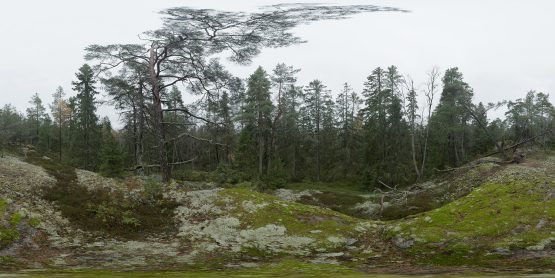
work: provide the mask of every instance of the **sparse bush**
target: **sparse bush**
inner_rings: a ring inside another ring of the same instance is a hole
[[[41,222],[40,221],[38,218],[34,217],[33,217],[29,219],[28,222],[29,225],[34,228],[38,228],[39,227]]]
[[[188,170],[174,171],[173,176],[175,179],[185,181],[189,181],[198,182],[207,181],[209,178],[209,174],[206,172],[198,171],[187,169]]]
[[[162,194],[163,184],[160,182],[152,178],[147,178],[147,179],[144,183],[144,191],[147,196],[148,197],[152,198],[153,197],[159,196]]]
[[[139,220],[134,216],[132,211],[125,211],[122,216],[122,222],[125,226],[126,225],[137,227],[140,226],[140,220]]]
[[[236,184],[238,183],[246,180],[244,173],[235,169],[234,168],[227,164],[219,164],[216,170],[210,173],[211,180],[218,183]]]
[[[119,177],[123,175],[124,171],[124,155],[119,148],[115,142],[113,143],[108,143],[102,146],[100,157],[101,163],[99,167],[100,173],[105,176],[110,177]]]
[[[21,213],[17,212],[13,214],[10,219],[10,224],[14,226],[18,225],[21,221],[23,219],[23,215]]]
[[[18,231],[16,229],[8,228],[4,228],[0,227],[0,249],[1,249],[9,245],[15,241],[19,239],[20,235]]]

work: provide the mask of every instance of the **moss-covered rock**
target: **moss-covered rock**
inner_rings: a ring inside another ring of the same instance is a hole
[[[172,192],[171,195],[175,196],[180,205],[177,209],[177,218],[180,223],[180,236],[198,249],[203,249],[212,252],[228,252],[240,257],[279,257],[285,255],[311,256],[319,252],[333,252],[347,248],[357,242],[357,233],[355,229],[360,221],[329,209],[285,201],[273,196],[244,188],[231,188],[227,189],[181,192]]]
[[[399,248],[404,248],[420,262],[455,265],[471,264],[490,265],[498,264],[500,259],[509,260],[530,257],[553,259],[555,230],[555,198],[548,197],[555,191],[555,168],[545,167],[531,167],[524,165],[510,165],[495,173],[484,178],[484,182],[474,187],[471,193],[440,208],[395,222],[389,226],[387,235]]]
[[[406,188],[402,195],[390,195],[381,203],[381,196],[350,186],[334,188],[329,184],[279,190],[277,196],[258,192],[254,186],[219,188],[214,183],[198,182],[173,182],[169,186],[147,178],[108,179],[91,172],[78,170],[38,157],[29,160],[40,167],[9,157],[0,160],[0,170],[6,170],[0,177],[0,252],[10,251],[6,258],[16,260],[19,267],[44,267],[49,268],[84,267],[118,269],[255,269],[272,272],[276,268],[293,268],[310,271],[348,272],[352,269],[403,264],[442,265],[517,265],[544,268],[555,263],[555,159],[547,157],[519,165],[502,165],[489,161],[473,164],[469,167],[449,172],[436,179]],[[385,221],[355,218],[358,209],[375,218],[405,218]],[[48,195],[36,194],[42,187]],[[37,183],[26,184],[26,180],[37,179]]]

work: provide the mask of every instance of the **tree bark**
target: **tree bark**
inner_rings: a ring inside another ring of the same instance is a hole
[[[280,82],[278,90],[278,110],[276,115],[274,119],[273,119],[271,131],[270,136],[270,140],[268,148],[268,155],[267,168],[266,170],[268,177],[271,173],[271,164],[273,157],[273,156],[276,151],[276,125],[282,114],[282,100],[281,96],[282,92],[282,85]]]
[[[169,183],[171,179],[171,170],[170,166],[168,162],[168,158],[166,148],[165,132],[165,128],[163,122],[163,113],[160,90],[159,81],[155,68],[156,64],[156,53],[153,46],[150,49],[149,65],[149,69],[150,81],[152,87],[152,91],[154,108],[153,122],[154,126],[156,139],[158,142],[158,153],[159,160],[160,170],[162,177],[163,182]]]
[[[416,175],[417,175],[417,180],[420,180],[421,176],[420,177],[420,172],[417,165],[416,155],[415,140],[415,133],[414,122],[413,125],[411,133],[411,141],[412,157]]]

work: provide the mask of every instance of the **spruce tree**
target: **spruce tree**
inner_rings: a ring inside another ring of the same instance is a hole
[[[97,81],[94,78],[94,74],[90,65],[84,64],[76,74],[77,81],[72,82],[74,89],[77,93],[75,100],[76,101],[75,114],[77,125],[77,140],[79,147],[78,153],[81,166],[88,170],[94,170],[96,166],[100,144],[100,132],[98,122],[98,117],[96,114],[96,96],[98,92],[95,85]]]
[[[40,128],[45,118],[46,114],[46,110],[38,93],[35,93],[29,102],[32,106],[27,109],[27,115],[29,122],[31,126],[30,135],[31,143],[38,146],[40,138]]]
[[[100,162],[99,169],[100,173],[108,177],[116,177],[121,176],[124,170],[124,156],[114,135],[109,119],[106,117],[101,121],[102,146],[100,152]]]
[[[256,71],[249,77],[248,84],[248,88],[246,92],[245,107],[242,118],[246,125],[243,132],[248,134],[243,134],[241,140],[242,155],[246,158],[250,156],[248,153],[257,153],[257,169],[258,177],[262,177],[264,173],[264,160],[267,153],[268,142],[271,126],[271,113],[274,108],[270,98],[270,88],[271,84],[267,73],[259,66]],[[255,146],[256,150],[252,148]]]
[[[467,160],[470,140],[470,122],[471,116],[468,111],[468,107],[472,107],[473,90],[463,79],[462,74],[457,67],[446,70],[443,79],[443,90],[438,104],[431,120],[434,144],[433,149],[434,154],[430,156],[430,160],[435,159],[434,164],[438,167],[446,167],[444,166],[457,167]]]

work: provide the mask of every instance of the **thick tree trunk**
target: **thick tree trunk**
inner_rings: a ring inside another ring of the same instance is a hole
[[[138,93],[139,100],[138,123],[138,128],[137,151],[137,165],[142,165],[143,163],[143,153],[144,148],[143,143],[143,138],[145,122],[144,112],[145,114],[144,107],[145,107],[143,91],[143,81],[141,78],[139,81],[139,95]]]
[[[274,119],[273,119],[271,131],[270,136],[270,140],[268,148],[268,151],[267,172],[268,177],[271,173],[271,165],[273,157],[273,156],[276,152],[276,126],[282,114],[282,105],[283,107],[281,95],[282,93],[282,84],[280,84],[278,90],[278,110],[276,115]]]
[[[263,162],[264,146],[264,142],[263,137],[261,134],[259,137],[259,144],[258,163],[258,168],[259,176],[261,177],[263,173]]]
[[[160,90],[159,82],[158,77],[155,70],[156,62],[156,54],[153,48],[150,49],[149,69],[150,81],[152,88],[153,102],[154,108],[153,123],[155,131],[155,134],[158,145],[160,172],[162,176],[162,181],[168,183],[169,183],[171,179],[171,170],[170,166],[168,162],[168,158],[166,149],[165,132],[165,128],[163,122],[163,113]]]

